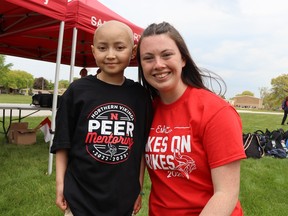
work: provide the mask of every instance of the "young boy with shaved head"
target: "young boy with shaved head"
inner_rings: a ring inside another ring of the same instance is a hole
[[[126,24],[116,21],[108,21],[99,27],[95,32],[91,48],[96,62],[101,72],[95,76],[89,75],[72,83],[62,97],[56,118],[56,129],[51,152],[56,154],[56,204],[62,211],[66,210],[66,215],[83,216],[131,216],[132,213],[137,214],[141,207],[141,198],[144,170],[143,154],[152,117],[150,98],[146,91],[140,84],[124,77],[124,71],[136,53],[136,47],[133,42],[133,32]]]

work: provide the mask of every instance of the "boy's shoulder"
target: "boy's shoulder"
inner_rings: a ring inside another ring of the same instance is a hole
[[[125,78],[125,84],[128,85],[133,85],[137,83],[137,82],[134,81],[134,80],[127,78]]]
[[[126,78],[125,81],[125,85],[129,86],[133,86],[137,87],[144,88],[140,83],[128,78]]]
[[[136,94],[140,95],[142,94],[147,95],[148,93],[147,89],[145,88],[137,81],[131,80],[133,79],[126,78],[125,82],[125,86]]]

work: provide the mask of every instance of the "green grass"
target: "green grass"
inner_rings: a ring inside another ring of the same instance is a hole
[[[48,157],[48,144],[38,143],[36,145],[30,146],[20,146],[9,144],[1,145],[0,160],[0,169],[1,177],[0,186],[1,190],[0,199],[0,211],[2,216],[22,215],[34,215],[45,216],[60,215],[54,201],[55,193],[55,183],[54,185],[55,174],[48,176],[46,174],[48,165],[47,161]]]
[[[245,133],[249,132],[253,132],[257,130],[262,130],[264,133],[266,129],[273,130],[280,128],[283,128],[284,130],[288,130],[288,126],[287,124],[283,125],[281,125],[281,123],[283,115],[266,114],[252,113],[240,113],[241,118],[242,120],[243,128],[243,132]]]
[[[12,103],[27,104],[31,104],[32,100],[32,96],[22,95],[16,95],[12,94],[14,95],[8,94],[0,94],[0,99],[1,103]]]
[[[24,216],[61,216],[63,215],[55,204],[55,161],[53,164],[53,172],[51,176],[47,175],[48,163],[48,144],[44,143],[43,134],[39,131],[37,134],[37,142],[35,145],[23,146],[5,143],[4,136],[0,133],[0,215],[7,216],[23,215]],[[287,173],[288,159],[277,159],[266,157],[258,160],[253,159],[249,159],[242,161],[241,172],[241,183],[240,200],[246,216],[281,216],[287,215],[288,204],[287,199],[288,171]],[[240,114],[243,124],[243,132],[252,132],[259,129],[264,130],[267,128],[271,130],[279,127],[283,115],[275,115],[242,113]],[[148,208],[148,200],[150,188],[150,181],[148,175],[146,175],[144,189],[143,206],[139,216],[147,216]],[[35,127],[44,117],[29,117],[27,119],[31,128]],[[286,124],[283,128],[288,131],[288,127]]]
[[[241,181],[240,200],[246,216],[264,216],[268,215],[279,216],[286,216],[288,207],[287,196],[288,173],[287,171],[288,163],[288,159],[278,159],[267,157],[260,159],[249,159],[242,161],[241,172]]]
[[[47,174],[48,166],[49,144],[44,142],[42,133],[38,130],[37,135],[37,143],[33,145],[23,145],[7,144],[2,133],[0,137],[0,169],[1,177],[0,186],[0,215],[7,216],[21,215],[26,216],[31,215],[47,216],[62,215],[55,205],[55,172],[48,176]],[[32,128],[38,125],[41,120],[43,120],[43,117],[29,117],[29,127]]]

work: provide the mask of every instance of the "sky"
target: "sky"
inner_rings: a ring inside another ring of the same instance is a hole
[[[147,27],[150,23],[158,23],[164,21],[168,22],[178,29],[185,41],[189,49],[191,55],[196,64],[201,68],[205,68],[218,74],[225,82],[227,87],[226,98],[230,98],[247,90],[252,92],[256,97],[260,97],[260,93],[259,89],[264,87],[270,89],[272,79],[288,72],[288,0],[176,0],[149,0],[137,1],[127,0],[123,1],[111,0],[101,0],[99,1],[123,17],[129,20],[133,23],[143,28]],[[6,63],[14,63],[12,69],[23,70],[32,74],[35,78],[39,77],[43,77],[53,82],[56,67],[55,63],[49,63],[8,56],[6,56]],[[60,72],[60,79],[69,79],[70,66],[61,65]],[[126,77],[137,80],[137,67],[126,69]],[[76,67],[74,73],[76,77],[79,77],[79,72],[81,68]],[[87,74],[95,74],[96,69],[89,69]]]

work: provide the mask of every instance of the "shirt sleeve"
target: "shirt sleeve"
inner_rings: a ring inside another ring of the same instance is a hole
[[[240,117],[236,110],[232,106],[227,106],[217,111],[207,124],[204,134],[203,139],[203,145],[206,150],[209,164],[211,168],[215,168],[232,162],[238,160],[242,159],[246,157],[243,145],[242,134],[242,125]]]
[[[57,111],[56,115],[55,128],[55,132],[53,140],[53,144],[52,144],[50,152],[55,154],[57,150],[62,149],[69,149],[71,146],[71,134],[73,134],[73,115],[71,115],[72,109],[72,98],[70,89],[67,89],[66,91],[61,98],[61,102]]]

